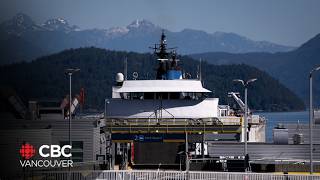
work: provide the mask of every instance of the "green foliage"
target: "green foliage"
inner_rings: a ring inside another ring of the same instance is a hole
[[[309,72],[314,68],[320,65],[320,33],[305,43],[297,49],[293,51],[280,53],[268,53],[260,52],[240,54],[234,54],[222,52],[212,52],[199,54],[189,55],[196,59],[201,58],[207,60],[211,64],[224,65],[231,64],[239,64],[243,63],[248,65],[253,66],[265,71],[277,79],[287,87],[294,92],[308,104],[309,98]],[[317,72],[314,76],[314,101],[315,105],[320,106],[320,77]]]
[[[79,68],[82,70],[73,75],[73,93],[78,94],[82,86],[85,90],[85,109],[103,109],[104,98],[111,97],[111,91],[114,81],[116,73],[123,72],[124,66],[124,59],[128,58],[128,79],[132,79],[132,72],[139,72],[139,79],[154,79],[157,65],[156,57],[150,54],[143,54],[128,52],[110,51],[93,47],[88,48],[70,49],[57,54],[43,57],[29,63],[22,63],[0,67],[0,78],[2,86],[10,86],[16,89],[17,92],[26,99],[62,99],[68,92],[69,85],[67,75],[63,72],[67,68]],[[255,68],[245,65],[227,65],[219,66],[202,62],[202,77],[204,86],[214,92],[211,96],[220,97],[220,104],[224,104],[228,103],[227,93],[231,91],[243,92],[243,87],[231,81],[234,79],[240,79],[259,78],[256,82],[249,87],[249,107],[253,109],[271,111],[279,111],[300,110],[304,109],[304,104],[297,96],[267,74]],[[194,60],[186,56],[178,58],[181,59],[180,64],[185,72],[191,73],[193,78],[196,78],[196,72],[199,62]]]

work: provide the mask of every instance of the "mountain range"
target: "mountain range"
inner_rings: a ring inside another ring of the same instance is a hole
[[[287,87],[292,90],[303,99],[307,103],[309,99],[309,74],[312,69],[320,65],[320,33],[305,43],[300,47],[294,50],[289,52],[273,53],[246,53],[240,54],[224,53],[222,52],[218,53],[214,52],[195,54],[189,56],[197,59],[201,58],[209,63],[217,65],[236,64],[245,64],[249,65],[254,66],[269,73],[272,76],[276,78]],[[320,72],[314,73],[314,90],[315,104],[320,105]]]
[[[12,19],[5,21],[0,24],[0,49],[1,59],[0,64],[8,64],[23,61],[29,61],[37,57],[54,53],[61,51],[65,49],[83,47],[91,47],[91,46],[113,50],[118,50],[140,52],[150,52],[149,46],[153,46],[154,43],[158,41],[158,37],[163,29],[147,20],[136,20],[125,27],[115,27],[107,29],[81,29],[78,26],[69,24],[67,20],[60,18],[50,19],[41,24],[36,23],[30,17],[22,13],[16,14]],[[188,54],[208,52],[224,52],[235,53],[258,52],[281,52],[293,50],[294,47],[285,46],[265,41],[255,41],[234,33],[217,32],[213,33],[208,33],[203,31],[190,29],[185,29],[179,32],[165,31],[170,43],[173,47],[177,46],[179,54]]]

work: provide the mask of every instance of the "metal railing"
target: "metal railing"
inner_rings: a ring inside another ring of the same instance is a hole
[[[62,179],[77,180],[91,180],[95,179],[118,180],[320,180],[320,176],[314,175],[293,175],[261,173],[245,173],[223,172],[212,172],[192,171],[188,172],[184,171],[151,171],[136,170],[132,171],[74,171],[70,172],[66,171],[56,172],[38,172],[33,174],[33,177],[46,180],[49,179],[64,180]]]

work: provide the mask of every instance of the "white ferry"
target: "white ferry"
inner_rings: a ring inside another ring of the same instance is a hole
[[[214,141],[240,142],[244,141],[244,130],[243,126],[244,122],[242,115],[238,115],[227,105],[219,105],[219,98],[211,97],[211,91],[203,87],[200,77],[196,79],[192,79],[188,73],[183,73],[182,69],[178,64],[179,61],[175,52],[172,48],[167,48],[165,32],[162,32],[160,43],[154,46],[154,52],[157,57],[158,65],[156,72],[156,79],[148,80],[139,80],[137,72],[133,74],[134,79],[130,80],[122,73],[118,73],[116,77],[116,84],[112,89],[112,98],[105,101],[105,131],[110,134],[113,146],[110,146],[109,152],[114,152],[120,156],[110,155],[110,157],[116,157],[111,161],[118,163],[120,169],[125,168],[129,165],[135,168],[146,168],[151,167],[172,168],[181,167],[181,162],[185,162],[186,151],[190,159],[202,157],[203,158],[208,157],[207,146],[208,142]],[[249,117],[248,142],[265,142],[265,120],[261,117],[254,115]],[[244,104],[236,93],[229,93],[233,97],[244,111]],[[186,140],[190,147],[187,149],[185,145]]]

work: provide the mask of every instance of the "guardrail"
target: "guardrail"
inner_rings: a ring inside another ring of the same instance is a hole
[[[314,175],[292,175],[261,173],[245,173],[223,172],[212,172],[192,171],[188,172],[184,171],[140,171],[135,170],[133,171],[75,171],[67,172],[69,171],[49,172],[38,172],[33,174],[33,177],[45,180],[50,179],[62,180],[66,179],[73,180],[91,180],[95,179],[118,180],[319,180],[320,176]]]

